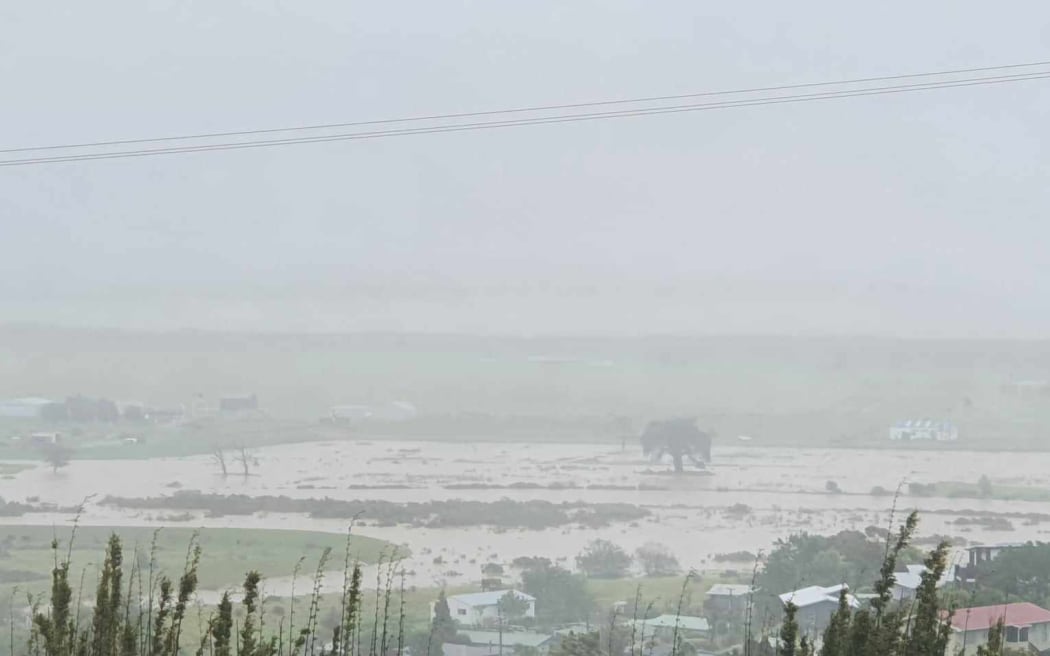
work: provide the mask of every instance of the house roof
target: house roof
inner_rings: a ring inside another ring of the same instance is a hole
[[[915,590],[920,586],[922,574],[926,571],[926,567],[921,564],[906,565],[906,571],[894,573],[895,581],[896,585],[911,590]],[[956,578],[955,573],[956,569],[954,565],[946,569],[937,583],[937,588]]]
[[[543,633],[512,631],[503,631],[502,636],[502,645],[507,646],[518,646],[539,647],[552,639],[552,635]],[[456,632],[467,637],[472,645],[500,645],[500,631],[478,631],[462,630]]]
[[[829,587],[811,586],[779,595],[780,600],[784,604],[791,602],[799,608],[803,608],[820,603],[827,602],[838,603],[840,592],[849,588],[845,583]],[[859,603],[854,596],[847,594],[847,603],[852,607],[859,607]]]
[[[442,643],[442,656],[493,656],[499,654],[499,649],[498,645],[486,645],[482,646],[476,645],[466,645],[462,644]]]
[[[986,631],[997,623],[999,619],[1003,617],[1005,626],[1024,627],[1040,624],[1050,623],[1050,611],[1028,602],[1006,604],[959,609],[955,611],[951,619],[952,628],[961,631]]]
[[[706,618],[700,617],[666,614],[654,618],[643,620],[636,620],[637,624],[655,629],[660,628],[668,628],[673,629],[677,626],[680,630],[705,632],[710,630],[710,625]]]
[[[501,590],[453,595],[448,597],[449,602],[454,600],[465,605],[477,607],[497,605],[499,599],[511,591],[517,598],[535,602],[535,597],[516,590],[505,589]]]
[[[753,586],[742,584],[729,584],[719,583],[712,586],[706,593],[707,596],[733,596],[735,597],[749,595],[756,590]]]
[[[895,423],[894,428],[905,429],[917,429],[940,430],[952,430],[954,427],[952,423],[948,421],[935,420],[931,419],[919,419],[917,420],[902,420]]]

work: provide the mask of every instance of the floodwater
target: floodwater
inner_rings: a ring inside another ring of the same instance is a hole
[[[822,533],[887,525],[893,497],[869,494],[874,485],[893,491],[903,482],[976,481],[986,473],[996,485],[995,472],[1009,472],[1009,484],[1050,488],[1050,454],[973,453],[957,451],[802,449],[716,446],[709,475],[671,476],[666,465],[644,460],[637,445],[415,442],[411,441],[350,441],[276,446],[253,451],[249,477],[239,475],[239,464],[229,457],[230,476],[223,478],[212,456],[149,460],[74,461],[57,475],[42,465],[0,482],[0,496],[13,501],[34,497],[64,506],[79,504],[90,494],[80,522],[89,525],[170,525],[170,512],[119,509],[98,504],[105,495],[137,497],[172,494],[177,488],[223,494],[282,495],[299,498],[376,499],[414,501],[445,499],[616,502],[645,506],[653,515],[634,524],[618,524],[596,529],[566,527],[544,530],[503,530],[486,526],[440,529],[363,525],[358,532],[406,546],[413,554],[405,563],[409,585],[458,584],[479,579],[481,564],[492,561],[508,563],[517,556],[545,556],[571,567],[573,558],[592,538],[607,538],[629,551],[654,540],[674,550],[684,568],[702,570],[750,569],[754,563],[716,561],[717,553],[769,550],[777,539],[799,531]],[[1011,519],[1013,530],[995,530],[952,523],[975,512],[1050,512],[1045,502],[900,497],[898,514],[916,508],[922,511],[920,535],[946,534],[974,542],[1046,540],[1050,521]],[[278,528],[346,532],[346,521],[270,513],[212,518],[195,511],[183,526]],[[69,523],[70,515],[39,514],[1,520],[5,523]],[[270,580],[269,592],[286,593],[291,581]],[[827,481],[834,481],[843,493],[827,493]],[[336,588],[342,582],[340,573],[328,579]]]

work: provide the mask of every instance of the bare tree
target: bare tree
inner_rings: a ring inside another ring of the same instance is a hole
[[[238,451],[236,457],[237,462],[241,464],[243,475],[246,479],[250,474],[250,468],[253,463],[254,459],[248,448],[242,444],[238,447]]]
[[[228,470],[225,452],[223,448],[216,446],[212,453],[212,457],[218,465],[220,467],[223,478],[228,477]]]

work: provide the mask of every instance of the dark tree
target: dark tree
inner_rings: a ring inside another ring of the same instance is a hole
[[[665,545],[653,541],[638,548],[635,553],[636,558],[647,576],[671,576],[677,574],[680,569],[679,563],[673,552]]]
[[[683,472],[683,461],[687,458],[699,467],[703,467],[711,458],[711,435],[698,429],[693,418],[680,418],[650,422],[641,436],[641,441],[644,454],[658,459],[670,454],[673,461],[675,472]]]
[[[529,606],[529,602],[524,598],[519,596],[513,591],[507,591],[498,601],[498,606],[501,617],[509,621],[519,620],[525,617],[528,612]]]
[[[631,558],[622,548],[607,540],[595,539],[588,544],[584,551],[579,554],[576,558],[577,567],[589,576],[597,578],[618,578],[624,576],[631,564]]]
[[[72,450],[59,442],[48,443],[41,446],[43,458],[52,468],[55,472],[69,464],[72,454]]]
[[[536,615],[540,621],[550,623],[565,623],[583,620],[589,616],[593,601],[588,592],[583,577],[575,575],[562,567],[551,565],[548,560],[522,572],[522,581],[524,592],[536,598]]]
[[[442,643],[450,643],[456,641],[457,625],[451,615],[445,591],[446,590],[442,589],[435,604],[431,632],[433,643],[439,648]]]

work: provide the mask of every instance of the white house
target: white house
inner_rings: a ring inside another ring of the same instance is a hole
[[[509,593],[514,595],[518,599],[526,602],[524,617],[535,618],[535,597],[516,590],[497,590],[493,591],[447,596],[447,601],[451,617],[459,623],[468,626],[478,626],[497,623],[500,618],[498,603],[500,599]]]
[[[925,419],[918,420],[907,420],[899,421],[890,428],[889,434],[890,440],[903,441],[927,440],[934,441],[954,441],[958,439],[958,428],[948,421]]]
[[[894,573],[895,580],[893,592],[893,598],[899,601],[913,600],[921,583],[922,574],[927,570],[923,564],[912,564],[906,566],[906,571]],[[946,569],[936,584],[937,589],[956,579],[955,564]]]
[[[848,587],[845,583],[827,587],[817,586],[811,586],[779,595],[780,602],[786,606],[789,602],[794,604],[798,609],[796,617],[799,626],[805,635],[818,635],[825,629],[832,614],[838,609],[840,594],[846,590],[846,602],[850,607],[855,609],[860,607],[860,603],[854,595],[848,593]]]

